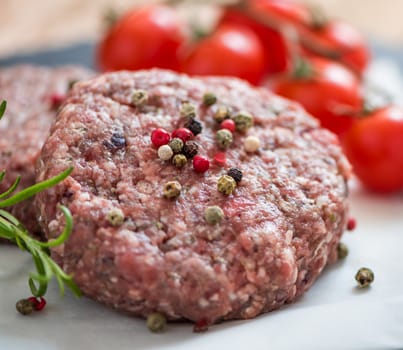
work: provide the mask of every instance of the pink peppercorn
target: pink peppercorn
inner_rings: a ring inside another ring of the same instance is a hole
[[[201,156],[195,156],[193,159],[193,167],[196,172],[202,173],[206,172],[209,169],[210,165],[210,164],[209,160]]]
[[[36,311],[42,311],[46,305],[46,300],[42,297],[36,298],[38,297],[30,297],[29,296],[28,301],[32,303],[33,306]]]
[[[225,119],[221,124],[221,129],[226,129],[230,131],[230,132],[234,132],[236,127],[235,122],[231,119]]]
[[[347,224],[347,230],[350,231],[354,230],[356,227],[356,220],[353,218],[349,218]]]
[[[154,130],[153,130],[151,134],[151,141],[154,146],[158,147],[168,144],[170,140],[170,134],[165,130],[161,128],[159,128]]]
[[[185,128],[178,128],[180,129],[176,129],[172,134],[172,138],[177,138],[181,139],[184,143],[194,137],[194,135],[189,129]]]
[[[225,152],[217,152],[214,157],[214,161],[217,165],[222,166],[224,166],[226,163],[226,156]]]

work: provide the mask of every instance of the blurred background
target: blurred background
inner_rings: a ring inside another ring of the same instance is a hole
[[[103,31],[102,19],[107,9],[113,8],[120,12],[140,3],[151,2],[143,0],[9,0],[0,0],[0,58],[19,53],[29,52],[36,49],[63,46],[73,43],[97,39]],[[400,17],[403,12],[403,0],[310,0],[311,3],[320,5],[331,16],[346,20],[363,32],[374,42],[396,47],[403,48],[403,22]],[[201,1],[205,3],[213,3],[217,1]]]

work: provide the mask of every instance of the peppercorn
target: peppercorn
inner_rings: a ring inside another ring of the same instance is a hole
[[[193,327],[193,332],[196,333],[200,333],[207,332],[209,327],[209,322],[205,319],[201,319],[196,322]]]
[[[216,103],[217,102],[217,98],[215,94],[211,92],[206,92],[203,96],[203,104],[206,106],[210,106]]]
[[[132,102],[136,107],[140,107],[145,105],[148,101],[148,93],[144,90],[139,89],[134,91],[132,97]]]
[[[184,146],[183,149],[183,154],[189,159],[193,158],[198,152],[198,145],[196,142],[192,141],[186,141]]]
[[[231,145],[233,141],[233,137],[231,132],[229,130],[225,129],[220,129],[222,130],[218,130],[216,134],[216,142],[217,146],[221,149],[226,149]]]
[[[230,176],[226,175],[222,175],[218,180],[217,187],[218,191],[224,194],[225,195],[229,195],[234,191],[236,187],[236,183],[234,179]]]
[[[219,106],[216,110],[213,116],[214,120],[218,123],[220,123],[224,120],[230,118],[230,110],[228,107],[224,106]]]
[[[180,109],[180,113],[181,117],[188,118],[195,118],[196,116],[196,107],[194,104],[187,102],[183,102]]]
[[[234,120],[236,126],[236,130],[240,132],[245,132],[250,128],[253,126],[253,118],[251,114],[247,112],[243,111],[240,112],[236,114],[237,115],[232,116],[232,120]]]
[[[186,122],[185,127],[187,128],[195,135],[197,135],[201,133],[202,131],[202,125],[200,121],[193,119],[195,118],[191,118]]]
[[[20,299],[16,304],[16,308],[19,313],[23,315],[27,315],[31,314],[34,310],[34,306],[32,302],[27,299]]]
[[[27,299],[33,306],[36,311],[42,311],[45,307],[47,303],[44,297],[36,297],[32,296]]]
[[[242,171],[237,168],[233,167],[228,170],[227,175],[231,177],[238,183],[241,181],[243,176]]]
[[[174,154],[180,153],[182,151],[184,143],[183,142],[180,138],[173,138],[168,144],[169,146],[172,150]]]
[[[185,103],[182,103],[180,111],[181,117],[188,119],[192,119],[196,117],[196,107],[193,103],[187,102],[183,102]]]
[[[163,196],[168,199],[172,199],[176,198],[180,195],[182,187],[178,181],[170,181],[166,183],[163,188]]]
[[[73,87],[78,81],[77,79],[73,79],[69,81],[68,82],[68,86],[67,91],[70,91]]]
[[[216,164],[220,166],[224,166],[226,162],[226,156],[225,152],[219,152],[215,154],[213,159]]]
[[[161,160],[165,161],[171,159],[174,153],[170,146],[168,145],[163,145],[158,148],[158,156]]]
[[[110,210],[107,215],[107,219],[110,224],[114,226],[119,226],[123,224],[125,218],[122,210],[118,208],[114,208]]]
[[[350,231],[354,230],[356,227],[356,222],[355,218],[352,218],[352,217],[348,219],[347,226],[347,230]]]
[[[345,258],[348,254],[349,253],[348,248],[344,243],[340,242],[339,243],[337,247],[337,252],[339,261],[340,260]]]
[[[154,312],[150,314],[149,314],[146,321],[148,329],[152,332],[161,332],[165,327],[167,320],[166,322],[166,317],[162,314],[158,312]]]
[[[231,132],[235,132],[236,128],[235,123],[232,119],[225,119],[225,120],[221,122],[220,128],[222,129],[226,129],[230,131]]]
[[[159,147],[163,145],[168,144],[171,138],[170,134],[165,130],[161,128],[160,128],[153,130],[151,134],[151,141],[154,146]]]
[[[194,134],[187,128],[181,128],[174,130],[172,134],[172,138],[178,138],[185,142],[193,138],[194,136]]]
[[[365,288],[369,286],[374,280],[374,274],[372,270],[368,268],[364,267],[359,269],[355,276],[355,278],[358,283],[358,287],[361,288]]]
[[[260,145],[260,139],[255,136],[249,136],[245,138],[244,143],[244,147],[245,151],[249,153],[253,153],[257,151],[259,149]]]
[[[178,168],[183,168],[187,163],[187,159],[185,155],[181,154],[175,154],[172,160],[173,165]]]
[[[210,224],[216,224],[220,222],[223,218],[224,217],[224,213],[222,209],[218,206],[214,205],[216,206],[210,206],[205,209],[204,216],[206,221]]]
[[[195,171],[196,172],[200,173],[204,173],[209,169],[210,165],[210,163],[208,159],[204,157],[196,155],[196,157],[195,155],[192,162],[193,164],[193,168]]]

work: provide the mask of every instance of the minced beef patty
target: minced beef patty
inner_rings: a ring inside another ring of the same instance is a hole
[[[36,201],[44,231],[50,239],[61,233],[64,219],[56,206],[61,203],[69,207],[74,218],[74,230],[68,242],[53,250],[53,256],[74,279],[86,295],[120,310],[144,317],[155,311],[163,313],[171,320],[186,319],[211,323],[221,320],[250,318],[293,301],[311,286],[326,265],[335,261],[337,244],[346,225],[347,207],[347,192],[346,181],[351,171],[334,135],[323,129],[298,105],[273,95],[265,89],[254,88],[240,80],[228,78],[193,78],[162,70],[110,73],[76,85],[60,112],[42,151],[37,179],[41,181],[59,173],[69,166],[75,166],[72,175],[54,189],[38,195]],[[234,142],[226,152],[227,159],[225,167],[213,164],[205,174],[195,173],[190,162],[181,170],[159,159],[150,139],[153,129],[163,128],[170,132],[183,125],[179,110],[184,100],[197,105],[197,119],[203,123],[203,132],[194,138],[199,145],[199,154],[212,160],[218,151],[214,139],[218,127],[212,117],[217,106],[205,107],[202,103],[202,96],[209,91],[216,93],[218,104],[230,107],[233,112],[245,110],[254,115],[254,126],[245,133],[234,132]],[[225,196],[217,191],[217,180],[233,166],[243,171],[243,179],[231,195]],[[205,221],[204,212],[207,206],[219,205],[226,215],[221,223],[212,225]],[[168,200],[162,196],[164,183],[177,180],[182,185],[182,192],[176,200]],[[261,142],[260,150],[253,154],[244,152],[243,141],[249,135],[257,136]],[[147,105],[136,108],[132,103],[132,93],[140,88],[150,96]],[[113,226],[107,216],[120,210],[124,213],[124,222],[119,226]],[[117,134],[121,140],[117,144],[112,141]]]
[[[7,100],[7,110],[0,123],[0,171],[6,170],[6,176],[0,184],[0,192],[5,191],[14,181],[20,175],[21,181],[17,189],[17,191],[35,184],[35,163],[43,143],[47,136],[51,124],[55,118],[58,100],[62,98],[69,88],[69,84],[87,77],[93,74],[83,68],[72,66],[66,66],[54,69],[29,65],[18,65],[0,69],[0,100]],[[33,234],[40,235],[39,226],[36,219],[36,212],[31,201],[26,201],[9,209]]]

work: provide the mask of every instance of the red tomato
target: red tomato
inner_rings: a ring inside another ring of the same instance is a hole
[[[273,89],[275,93],[299,102],[307,111],[315,117],[320,120],[322,126],[332,131],[340,136],[350,128],[354,120],[351,116],[361,112],[362,105],[362,101],[359,82],[357,77],[351,72],[343,66],[335,62],[319,58],[314,58],[309,61],[313,69],[312,74],[306,77],[284,76],[276,79],[273,83]]]
[[[134,70],[156,67],[171,69],[179,69],[178,49],[185,42],[184,27],[175,10],[163,5],[154,4],[137,8],[129,12],[114,25],[99,44],[97,55],[97,61],[99,68],[103,71],[119,70],[123,69]]]
[[[253,32],[248,29],[230,25],[222,25],[214,33],[196,44],[185,58],[183,62],[182,68],[185,73],[193,75],[212,75],[235,76],[248,81],[253,84],[257,84],[262,80],[264,73],[264,57],[263,48],[258,38]]]
[[[286,41],[279,32],[255,21],[247,16],[242,11],[234,9],[227,9],[223,14],[220,23],[225,24],[231,23],[232,24],[249,28],[259,37],[264,49],[264,58],[266,70],[266,73],[277,73],[286,71],[288,66],[289,56],[288,47]]]
[[[308,39],[311,41],[315,40],[325,47],[336,52],[339,52],[340,56],[336,59],[351,68],[358,73],[362,73],[367,66],[370,60],[370,53],[368,45],[362,35],[354,28],[349,24],[339,21],[331,21],[326,23],[321,27],[311,30],[307,35]]]
[[[376,111],[369,115],[356,120],[351,129],[346,133],[343,143],[346,154],[353,166],[354,171],[363,184],[374,191],[386,193],[388,192],[399,191],[403,189],[403,109],[400,107],[390,106],[383,109]]]

